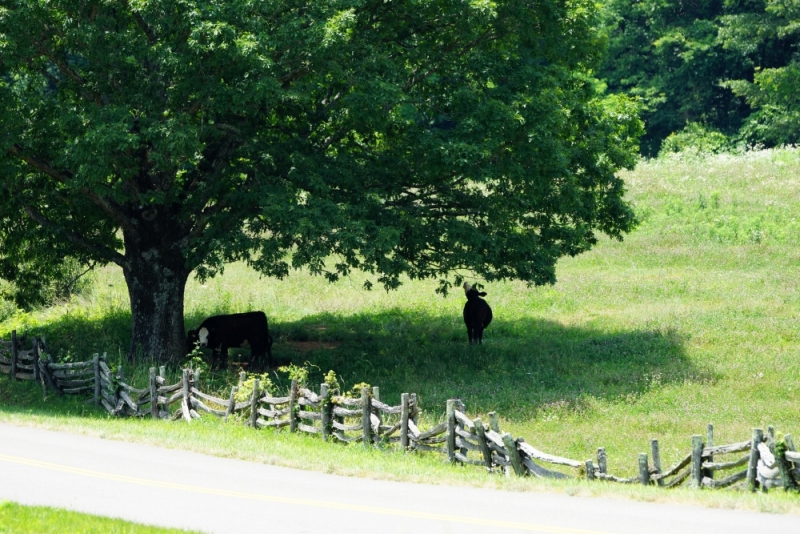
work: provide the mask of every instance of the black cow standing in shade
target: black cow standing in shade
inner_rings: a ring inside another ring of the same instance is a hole
[[[253,370],[264,370],[264,356],[268,356],[268,364],[270,368],[274,367],[274,363],[271,348],[273,341],[268,331],[268,325],[266,315],[261,311],[236,314],[213,316],[204,320],[198,329],[189,331],[187,337],[187,353],[192,351],[196,346],[211,348],[212,352],[211,369],[227,369],[227,354],[229,348],[245,348],[249,346],[251,350],[251,359],[249,368]]]
[[[489,325],[492,319],[492,311],[489,304],[480,297],[486,296],[487,292],[480,292],[465,281],[463,285],[467,299],[463,312],[464,321],[466,325],[470,344],[474,343],[478,344],[482,344],[482,338],[484,329]]]

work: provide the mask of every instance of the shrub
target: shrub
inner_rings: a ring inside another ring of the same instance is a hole
[[[690,123],[681,131],[670,134],[663,142],[659,152],[659,156],[670,153],[691,152],[702,154],[716,154],[730,151],[733,147],[729,139],[723,134],[717,131],[705,129],[701,124],[695,123]]]

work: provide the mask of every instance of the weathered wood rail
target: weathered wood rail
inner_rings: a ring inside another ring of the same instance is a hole
[[[11,340],[7,341],[0,340],[0,372],[8,374],[15,380],[39,380],[39,369],[38,362],[43,352],[44,342],[43,338],[32,337],[30,341],[31,348],[26,350],[24,347],[26,344],[26,336],[23,336],[20,340],[17,336],[16,331],[12,331]]]
[[[683,485],[691,488],[768,490],[779,486],[787,490],[800,488],[800,453],[796,451],[791,434],[777,442],[772,426],[766,431],[754,429],[750,439],[726,445],[714,445],[713,425],[709,425],[706,436],[693,435],[687,453],[668,468],[663,470],[658,440],[650,440],[650,454],[640,453],[637,459],[637,475],[627,478],[608,474],[606,448],[598,448],[596,459],[580,461],[546,453],[500,429],[498,414],[490,411],[488,424],[477,418],[471,419],[463,402],[457,399],[447,400],[444,420],[427,429],[420,429],[419,417],[421,413],[416,394],[402,393],[399,405],[392,406],[381,401],[379,387],[362,388],[358,397],[337,394],[323,383],[317,393],[293,381],[285,396],[275,396],[254,379],[249,399],[237,401],[237,394],[247,378],[241,373],[238,385],[232,387],[227,399],[200,390],[199,370],[183,369],[179,382],[167,384],[165,368],[150,368],[148,387],[136,388],[127,383],[122,373],[109,367],[106,355],[95,354],[89,362],[55,363],[46,352],[44,339],[32,338],[31,349],[23,350],[24,342],[12,331],[11,342],[0,340],[0,370],[19,380],[38,380],[45,392],[50,388],[60,394],[91,394],[95,403],[115,416],[149,417],[156,419],[193,421],[205,413],[228,420],[233,416],[255,429],[272,428],[317,435],[326,441],[361,443],[365,446],[398,446],[402,449],[438,453],[454,464],[481,466],[491,472],[559,479],[586,477],[588,481],[649,485],[670,489]]]

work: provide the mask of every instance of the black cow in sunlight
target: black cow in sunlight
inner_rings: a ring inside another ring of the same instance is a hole
[[[187,337],[187,353],[192,351],[197,346],[212,349],[211,369],[227,369],[227,354],[229,348],[245,348],[249,346],[251,351],[251,357],[249,369],[263,371],[265,355],[267,355],[269,368],[275,367],[271,349],[273,340],[268,331],[268,324],[266,316],[262,311],[213,316],[204,320],[198,329],[189,331]]]
[[[463,316],[467,329],[470,344],[474,343],[478,344],[482,344],[483,331],[489,325],[492,320],[492,312],[491,308],[487,302],[480,297],[486,296],[487,292],[480,292],[465,281],[463,285],[467,299],[463,312]]]

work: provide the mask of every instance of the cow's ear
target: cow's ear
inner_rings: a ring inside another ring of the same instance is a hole
[[[488,294],[485,292],[480,292],[478,294],[480,297],[484,297]]]

